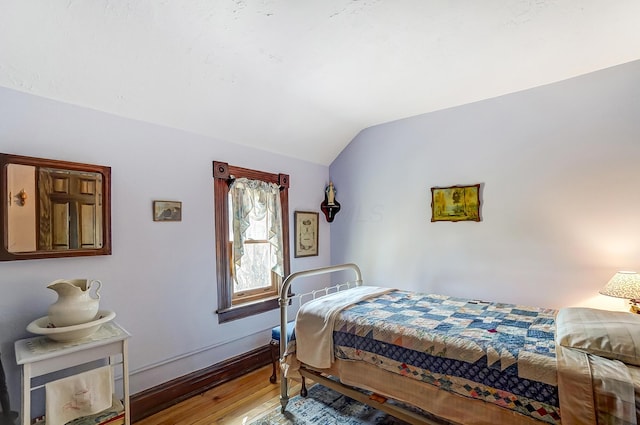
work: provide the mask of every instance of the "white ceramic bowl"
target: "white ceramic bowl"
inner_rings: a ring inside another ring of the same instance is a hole
[[[106,310],[99,310],[94,320],[84,323],[70,326],[58,327],[53,327],[48,316],[42,317],[33,321],[27,326],[26,330],[32,333],[40,335],[44,335],[55,341],[63,341],[65,342],[72,341],[86,337],[94,333],[99,329],[101,325],[110,321],[115,317],[115,312]]]

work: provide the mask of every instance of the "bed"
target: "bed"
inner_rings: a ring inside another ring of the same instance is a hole
[[[339,285],[335,291],[325,289],[321,296],[300,305],[296,318],[295,331],[290,341],[281,341],[280,354],[283,377],[281,381],[281,405],[284,413],[289,399],[289,379],[308,378],[413,424],[439,424],[443,423],[536,425],[547,424],[637,424],[636,400],[640,394],[640,317],[629,313],[580,308],[570,308],[558,310],[466,299],[437,294],[422,294],[390,288],[363,286],[360,269],[354,263],[292,273],[284,282],[280,290],[281,327],[287,326],[291,284],[302,278],[339,272],[353,274],[353,279]]]

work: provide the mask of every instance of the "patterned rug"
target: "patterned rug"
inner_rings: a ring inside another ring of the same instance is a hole
[[[308,396],[304,398],[298,395],[290,399],[284,414],[282,415],[280,405],[260,418],[253,421],[248,425],[303,425],[307,424],[328,425],[407,425],[407,423],[380,411],[349,398],[321,385],[313,385],[308,391]]]

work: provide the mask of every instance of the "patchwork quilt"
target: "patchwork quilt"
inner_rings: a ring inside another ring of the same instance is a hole
[[[483,400],[551,424],[560,424],[556,357],[554,335],[556,310],[470,300],[446,296],[393,290],[387,293],[366,299],[344,309],[335,320],[333,339],[335,357],[340,359],[367,362],[389,371],[431,384],[466,397]]]

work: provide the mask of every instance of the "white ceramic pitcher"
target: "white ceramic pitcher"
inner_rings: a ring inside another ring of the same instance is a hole
[[[56,327],[70,326],[85,323],[94,320],[98,312],[101,284],[100,280],[76,279],[65,280],[59,279],[49,284],[47,288],[54,290],[58,295],[57,301],[50,306],[48,310],[49,321]],[[91,296],[90,291],[94,283],[96,284],[95,294],[95,298]]]

